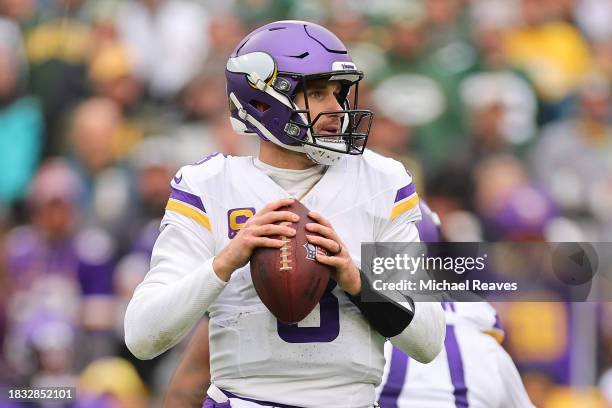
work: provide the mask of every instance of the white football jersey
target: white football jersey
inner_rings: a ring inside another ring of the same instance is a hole
[[[429,364],[422,364],[410,358],[389,343],[385,344],[385,353],[386,363],[382,382],[376,390],[381,408],[463,408],[472,407],[477,408],[532,407],[517,370],[511,358],[499,343],[503,338],[504,333],[495,310],[489,303],[444,302],[447,326],[445,346],[441,353]]]
[[[208,309],[210,317],[210,352],[212,381],[217,387],[241,396],[285,404],[310,407],[367,407],[375,403],[375,387],[380,381],[384,367],[383,346],[386,340],[370,326],[340,288],[332,281],[320,302],[313,312],[296,326],[279,323],[261,302],[253,286],[248,264],[233,273],[229,282]],[[361,242],[386,241],[419,241],[413,222],[419,219],[418,197],[410,176],[399,162],[367,151],[362,156],[350,156],[328,169],[319,181],[300,201],[309,209],[320,213],[329,220],[345,244],[356,265],[360,265]],[[225,247],[244,225],[248,218],[270,202],[290,195],[255,166],[252,157],[228,157],[218,154],[181,169],[172,182],[172,191],[161,227],[171,225],[189,229],[204,241],[212,256]]]

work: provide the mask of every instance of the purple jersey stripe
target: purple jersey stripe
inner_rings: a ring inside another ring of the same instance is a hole
[[[232,408],[230,403],[229,401],[222,403],[215,402],[213,399],[208,396],[206,396],[206,398],[202,407],[203,408]]]
[[[453,325],[447,325],[445,344],[451,380],[454,390],[455,406],[458,408],[468,408],[467,387],[465,383],[463,363]]]
[[[398,399],[405,383],[408,369],[408,362],[409,360],[407,355],[395,347],[393,347],[388,377],[380,396],[379,403],[381,408],[398,408]]]
[[[275,408],[302,408],[297,406],[296,406],[277,403],[276,402],[264,401],[248,398],[242,397],[240,397],[228,391],[222,390],[223,393],[229,398],[234,398],[247,401],[256,403],[262,405],[268,406],[272,406]]]
[[[415,188],[414,183],[411,183],[406,186],[398,190],[395,199],[394,203],[396,203],[401,200],[406,198],[415,193]]]
[[[170,198],[177,200],[190,205],[200,210],[205,213],[206,211],[204,207],[203,203],[200,197],[191,193],[186,192],[182,190],[171,187],[171,193]]]
[[[452,302],[444,301],[443,303],[442,301],[442,306],[445,311],[448,311],[455,312],[455,306],[454,302]]]

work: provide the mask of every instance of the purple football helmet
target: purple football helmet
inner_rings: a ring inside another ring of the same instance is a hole
[[[250,33],[241,41],[228,60],[226,68],[227,90],[230,104],[231,122],[236,132],[256,134],[261,138],[293,151],[305,153],[314,162],[322,164],[334,164],[345,154],[358,155],[363,153],[369,133],[373,115],[371,111],[357,109],[358,99],[358,83],[363,77],[363,73],[357,70],[342,42],[330,31],[316,24],[302,21],[278,21],[264,26]],[[341,88],[337,98],[344,110],[329,112],[322,112],[312,119],[308,106],[307,88],[309,80],[326,79],[340,82]],[[313,126],[326,115],[341,117],[341,130],[336,134],[316,134]],[[298,91],[304,91],[305,106],[302,110],[293,101]]]

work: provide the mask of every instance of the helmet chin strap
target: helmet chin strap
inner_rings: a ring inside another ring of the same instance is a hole
[[[319,148],[309,145],[304,145],[305,152],[308,158],[312,161],[318,164],[327,165],[332,165],[336,164],[343,158],[343,154],[324,149]],[[337,143],[335,142],[317,142],[320,144],[325,146],[326,143]],[[334,146],[328,146],[331,147],[336,147]]]
[[[341,153],[328,150],[310,145],[304,144],[303,147],[308,158],[315,163],[325,165],[333,165],[339,162],[344,155]],[[346,142],[342,140],[334,141],[333,139],[328,141],[316,141],[317,144],[325,147],[334,148],[338,148],[340,143],[346,147]],[[314,143],[314,139],[309,128],[306,133],[306,137],[308,142]],[[309,123],[304,113],[299,113],[299,115],[305,123]],[[348,120],[344,120],[342,133],[344,132],[348,124]]]

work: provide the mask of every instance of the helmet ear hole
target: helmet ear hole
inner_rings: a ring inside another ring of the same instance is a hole
[[[265,112],[270,108],[270,105],[260,101],[254,99],[249,101],[249,104],[259,111],[260,112],[264,113]]]

